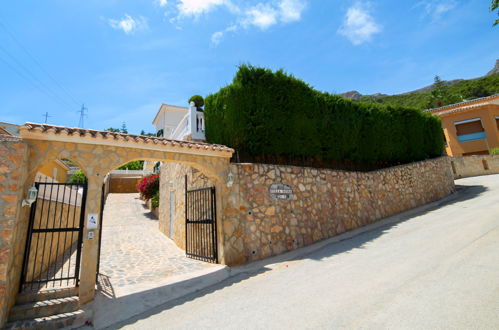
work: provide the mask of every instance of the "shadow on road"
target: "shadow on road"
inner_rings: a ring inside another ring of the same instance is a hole
[[[339,240],[329,243],[308,253],[303,253],[296,255],[298,250],[290,252],[264,260],[256,261],[252,263],[238,268],[237,274],[215,285],[155,307],[150,310],[108,327],[107,329],[118,329],[124,326],[132,324],[140,320],[145,319],[151,316],[184,304],[217,291],[272,270],[269,265],[275,263],[297,261],[306,259],[319,260],[338,254],[350,251],[354,249],[362,248],[368,243],[378,238],[386,233],[392,228],[412,218],[423,215],[443,207],[472,199],[482,194],[488,190],[485,186],[478,185],[471,186],[457,185],[455,193],[439,202],[434,203],[430,206],[425,206],[410,210],[380,221],[388,221],[383,226],[376,223],[368,225],[374,227],[370,230],[364,231],[353,236],[348,233],[344,233],[338,236]],[[143,294],[141,292],[130,296]],[[342,240],[341,236],[346,236]]]

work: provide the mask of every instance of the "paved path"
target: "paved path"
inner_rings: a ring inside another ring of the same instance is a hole
[[[210,264],[186,258],[184,252],[158,230],[158,222],[145,206],[137,194],[109,194],[107,198],[104,215],[100,272],[100,284],[108,290],[109,285],[113,288],[129,286],[149,282],[158,282],[167,277],[192,273],[215,266]]]
[[[367,232],[330,245],[305,257],[273,267],[264,267],[248,271],[208,289],[161,306],[117,326],[129,329],[300,329],[304,328],[353,329],[499,329],[499,175],[459,180],[460,192],[434,210],[398,216],[402,221],[389,220]]]

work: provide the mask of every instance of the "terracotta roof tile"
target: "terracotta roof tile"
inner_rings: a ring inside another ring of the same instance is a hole
[[[130,143],[149,143],[151,142],[155,144],[161,143],[165,145],[170,145],[182,148],[188,148],[190,149],[194,147],[198,149],[204,148],[206,150],[225,151],[223,152],[233,153],[234,149],[221,145],[211,144],[202,142],[184,141],[170,139],[159,137],[144,136],[96,130],[80,128],[75,128],[45,124],[31,123],[26,123],[21,127],[29,131],[37,131],[42,133],[59,135],[57,134],[66,134],[69,136],[76,136],[92,138],[97,138],[121,140]]]

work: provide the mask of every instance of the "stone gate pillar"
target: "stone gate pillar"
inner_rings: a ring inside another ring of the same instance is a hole
[[[85,304],[93,300],[95,292],[99,239],[99,229],[89,229],[87,225],[88,214],[96,214],[99,216],[98,223],[99,225],[101,220],[100,217],[102,178],[96,175],[88,177],[88,185],[87,198],[85,212],[85,222],[83,234],[83,240],[81,262],[80,280],[79,293],[80,303]],[[93,238],[89,240],[89,232],[93,232]]]

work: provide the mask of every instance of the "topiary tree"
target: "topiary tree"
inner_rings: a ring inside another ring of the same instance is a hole
[[[202,107],[203,107],[205,103],[204,104],[204,99],[202,96],[198,95],[194,95],[189,99],[189,103],[194,102],[195,106],[198,109],[196,110],[202,111]]]

